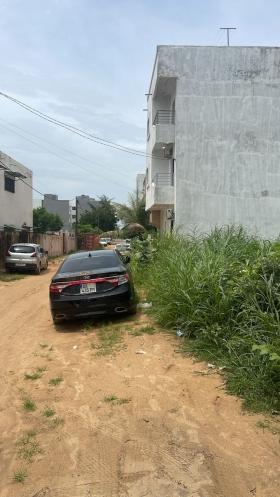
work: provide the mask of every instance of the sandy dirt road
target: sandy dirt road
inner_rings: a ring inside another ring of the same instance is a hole
[[[48,272],[9,283],[0,282],[0,362],[1,398],[0,421],[0,497],[253,497],[280,497],[280,451],[279,436],[263,430],[255,424],[264,417],[242,413],[240,401],[224,392],[221,378],[216,374],[203,376],[196,373],[207,371],[206,364],[194,362],[175,352],[179,341],[159,331],[154,334],[143,333],[143,326],[149,325],[149,317],[145,314],[106,325],[101,322],[93,324],[82,322],[53,327],[48,305],[48,284],[55,267],[53,262]],[[23,407],[29,407],[32,400],[35,404],[36,410],[30,412]],[[13,481],[15,475],[25,483]],[[35,373],[35,379],[25,378]]]

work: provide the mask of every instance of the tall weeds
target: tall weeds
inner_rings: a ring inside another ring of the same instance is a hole
[[[242,228],[230,227],[214,230],[210,235],[202,237],[196,236],[183,237],[178,235],[160,237],[154,241],[149,260],[141,261],[141,257],[134,258],[132,266],[137,281],[145,286],[147,296],[153,303],[152,313],[161,325],[174,329],[179,328],[185,332],[184,350],[195,354],[200,357],[225,367],[225,376],[229,391],[243,397],[247,408],[254,410],[280,411],[280,244],[261,241],[248,235]]]

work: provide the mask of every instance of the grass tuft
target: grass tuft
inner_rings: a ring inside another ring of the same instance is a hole
[[[118,398],[116,395],[112,394],[104,397],[104,402],[109,403],[113,405],[121,405],[129,403],[132,400],[129,398]]]
[[[56,377],[49,380],[49,385],[54,386],[56,386],[60,384],[63,380],[64,379],[60,376],[61,377]]]
[[[33,381],[41,378],[43,374],[46,370],[46,368],[38,368],[32,373],[25,373],[24,378],[27,380],[33,380]]]
[[[20,438],[16,444],[18,448],[18,449],[17,453],[19,458],[26,460],[28,462],[32,462],[35,455],[36,455],[42,452],[42,448],[41,450],[39,443],[36,440],[36,432],[32,431],[28,431],[27,433]]]
[[[16,483],[24,483],[28,475],[27,476],[27,471],[25,469],[22,469],[15,471],[13,475],[12,480]]]
[[[55,410],[48,407],[46,407],[42,413],[43,416],[49,418],[54,416],[55,414]]]
[[[25,398],[23,401],[23,407],[25,411],[34,412],[37,408],[36,403],[30,398]]]

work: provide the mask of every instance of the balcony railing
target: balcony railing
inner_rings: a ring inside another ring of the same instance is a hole
[[[173,110],[158,110],[155,116],[153,123],[153,125],[164,124],[174,124],[175,122],[175,111]]]
[[[152,184],[155,186],[174,186],[174,175],[170,173],[158,173],[153,177]]]

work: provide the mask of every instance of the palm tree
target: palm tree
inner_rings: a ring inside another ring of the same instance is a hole
[[[123,221],[126,224],[136,223],[141,225],[146,228],[149,224],[149,215],[145,209],[145,199],[137,197],[136,193],[132,193],[134,194],[129,194],[128,204],[117,204],[116,207],[119,219]]]

